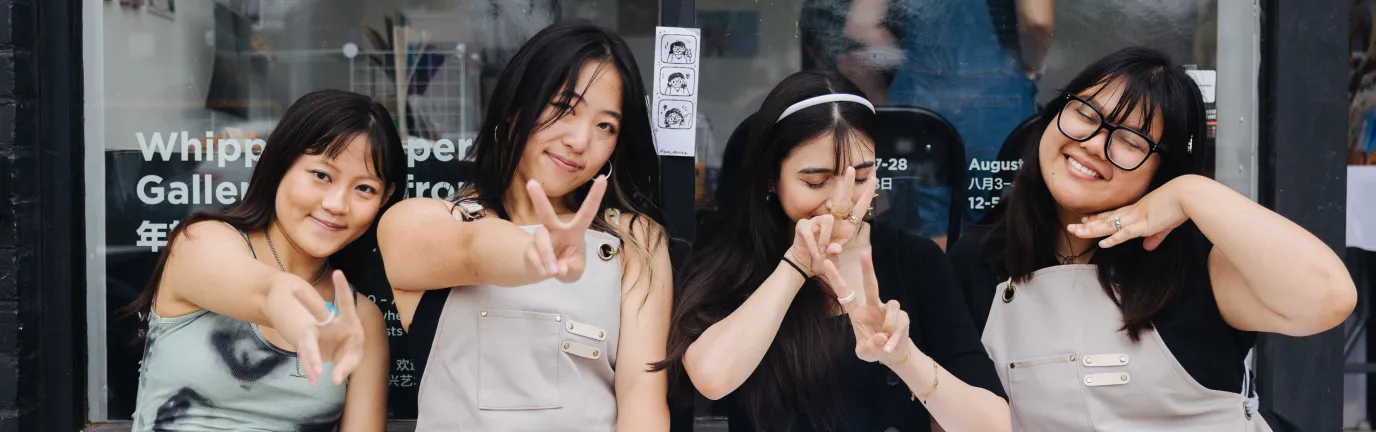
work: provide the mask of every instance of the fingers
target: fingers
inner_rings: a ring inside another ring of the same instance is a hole
[[[827,209],[832,211],[832,213],[843,212],[843,210],[848,209],[850,204],[850,188],[856,181],[856,176],[854,176],[855,169],[851,166],[847,166],[841,173],[841,178],[842,182],[835,189],[831,191],[831,198],[827,198]]]
[[[551,204],[548,197],[538,182],[534,180],[529,180],[526,186],[528,194],[538,218],[542,224],[548,227],[560,227],[561,223],[558,218],[556,213]]]
[[[344,381],[358,366],[361,363],[362,355],[360,347],[363,344],[361,323],[354,321],[354,325],[357,326],[357,334],[338,346],[335,353],[334,358],[335,363],[332,372],[332,382],[336,385],[341,385]]]
[[[320,296],[312,287],[306,285],[304,282],[294,287],[291,292],[293,296],[309,313],[314,320],[318,322],[322,322],[330,318],[332,313],[326,305],[324,300]]]
[[[1098,246],[1102,249],[1107,249],[1123,243],[1132,239],[1141,236],[1137,233],[1141,230],[1135,226],[1124,225],[1123,228],[1107,238],[1100,240]]]
[[[855,175],[856,175],[854,167],[847,166],[842,175],[843,182],[838,186],[832,203],[839,212],[847,214],[854,210],[853,197],[854,193]]]
[[[839,274],[839,272],[835,265],[830,259],[825,259],[822,264],[823,274],[828,284],[841,303],[841,307],[846,313],[850,313],[863,305],[863,301],[858,301],[857,296],[853,289],[847,286],[844,279]]]
[[[871,174],[862,187],[860,195],[855,204],[853,212],[867,212],[875,195],[875,191],[877,188],[877,172]],[[863,219],[863,213],[856,216]]]
[[[866,299],[872,304],[877,305],[881,304],[879,296],[879,287],[874,268],[873,258],[871,252],[863,252],[860,257],[862,269],[862,279],[864,287]]]
[[[1144,249],[1148,251],[1154,251],[1174,229],[1167,229],[1159,233],[1146,237],[1143,243]]]
[[[557,259],[548,229],[542,225],[535,228],[534,241],[535,249],[539,259],[540,268],[542,269],[542,276],[550,277],[559,275],[559,268]]]
[[[605,176],[599,176],[594,180],[593,185],[577,213],[575,219],[574,226],[580,230],[585,230],[589,227],[596,217],[604,196],[607,186],[607,181]]]
[[[302,339],[296,342],[297,354],[301,363],[301,367],[309,383],[313,386],[317,384],[319,375],[323,372],[323,363],[320,352],[318,338],[318,330],[313,326],[307,326]]]
[[[356,321],[356,305],[354,299],[354,295],[350,286],[342,271],[336,269],[332,275],[335,294],[334,299],[335,307],[338,312],[338,318],[346,322]]]
[[[890,335],[890,339],[884,346],[885,353],[892,353],[899,348],[899,346],[906,337],[909,330],[910,321],[908,315],[900,309],[896,307],[898,303],[894,302],[895,307],[892,313],[895,317],[893,327],[885,333]]]
[[[802,239],[808,253],[812,260],[816,260],[821,258],[821,252],[814,237],[816,228],[815,224],[810,219],[802,219],[797,223],[796,230],[796,235]]]
[[[831,235],[834,226],[835,218],[829,214],[813,218],[817,220],[820,229],[818,237],[818,242],[825,248],[829,248],[829,246],[832,242]]]
[[[898,325],[899,321],[900,310],[899,303],[895,300],[891,300],[883,305],[885,317],[881,332],[888,334],[892,334],[894,328]]]

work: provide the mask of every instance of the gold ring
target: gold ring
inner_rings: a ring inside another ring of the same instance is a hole
[[[860,225],[862,224],[862,220],[855,214],[851,214],[850,216],[845,219],[846,220],[856,225]]]
[[[837,220],[844,220],[851,215],[850,212],[839,212],[835,210],[830,210],[832,216]]]

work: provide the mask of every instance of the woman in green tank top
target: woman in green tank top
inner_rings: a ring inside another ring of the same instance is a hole
[[[321,430],[382,431],[385,421],[388,350],[381,313],[373,303],[353,292],[341,272],[332,270],[356,249],[371,250],[375,242],[371,230],[381,212],[400,200],[405,174],[404,155],[399,136],[386,109],[364,96],[334,89],[307,94],[290,107],[270,135],[240,203],[221,213],[195,213],[176,226],[144,293],[126,310],[149,316],[133,430],[251,430],[274,431]]]

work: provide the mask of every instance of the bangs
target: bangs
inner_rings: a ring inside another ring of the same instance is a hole
[[[597,56],[589,56],[576,62],[571,62],[563,74],[563,79],[557,90],[553,91],[548,97],[544,98],[554,104],[557,111],[547,118],[538,119],[535,130],[542,130],[568,115],[573,109],[573,102],[575,97],[580,99],[584,97],[583,93],[578,92],[577,85],[581,77],[582,68],[590,62],[596,62],[597,66],[594,70],[589,84],[601,78],[612,65],[611,60]]]
[[[329,159],[334,160],[347,149],[349,144],[356,138],[361,136],[366,137],[369,148],[366,154],[371,166],[371,172],[384,183],[384,187],[391,187],[396,185],[395,179],[401,178],[405,173],[392,172],[395,167],[403,165],[391,160],[393,152],[388,152],[386,146],[391,145],[383,127],[372,121],[368,130],[356,130],[332,131],[319,141],[307,147],[304,154],[321,155]]]
[[[1186,100],[1189,89],[1184,89],[1178,80],[1168,78],[1163,67],[1157,66],[1143,68],[1134,68],[1112,71],[1096,84],[1099,88],[1092,95],[1093,97],[1112,89],[1121,89],[1121,94],[1116,104],[1105,114],[1106,120],[1114,124],[1122,125],[1140,111],[1142,120],[1140,132],[1148,137],[1152,137],[1152,126],[1159,116],[1161,121],[1159,138],[1152,138],[1161,150],[1169,150],[1184,149],[1184,141],[1190,138],[1187,112],[1182,103],[1170,103]]]
[[[835,162],[833,168],[835,175],[843,175],[845,167],[853,165],[857,162],[851,160],[851,150],[858,148],[862,150],[867,140],[872,140],[864,132],[844,121],[837,121],[834,127],[830,132],[832,136]]]

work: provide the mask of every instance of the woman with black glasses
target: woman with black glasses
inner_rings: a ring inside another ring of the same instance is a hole
[[[1206,129],[1202,97],[1194,82],[1163,53],[1130,47],[1090,64],[1046,109],[1041,121],[1044,132],[1029,146],[1002,217],[960,239],[950,252],[984,344],[1009,395],[1015,430],[1087,431],[1092,430],[1255,431],[1270,430],[1255,410],[1244,360],[1261,331],[1302,337],[1329,329],[1342,322],[1354,307],[1357,292],[1342,262],[1324,243],[1293,223],[1212,180],[1197,175]]]

